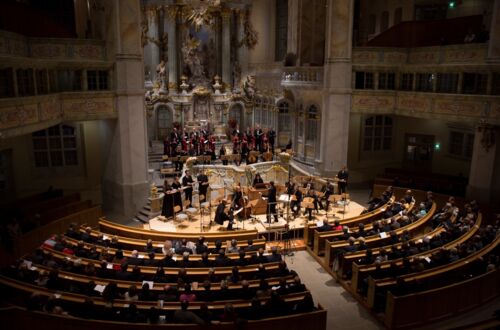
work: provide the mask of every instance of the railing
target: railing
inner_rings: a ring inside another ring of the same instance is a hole
[[[323,67],[283,67],[282,82],[282,86],[305,85],[322,85],[323,81]]]

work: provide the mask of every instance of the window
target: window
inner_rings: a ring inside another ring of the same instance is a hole
[[[379,74],[378,85],[378,89],[389,90],[394,90],[395,88],[395,73],[390,73],[380,72]]]
[[[428,73],[417,73],[416,78],[416,83],[415,90],[417,91],[428,92],[432,92],[433,90],[433,82],[435,77],[434,74]]]
[[[308,109],[307,114],[307,118],[306,139],[306,143],[310,144],[314,144],[316,142],[316,138],[318,135],[318,122],[319,116],[318,109],[315,105],[311,105]]]
[[[36,70],[36,81],[37,93],[40,94],[47,94],[48,92],[48,83],[47,70]]]
[[[35,167],[51,167],[74,166],[78,165],[77,142],[76,128],[69,125],[61,124],[39,131],[32,133],[34,155]]]
[[[284,101],[278,105],[279,113],[279,117],[278,128],[279,132],[289,132],[291,131],[291,127],[289,110],[289,106],[288,102]]]
[[[392,141],[393,121],[391,117],[379,115],[366,118],[364,123],[363,138],[363,151],[372,151],[391,150],[392,146]]]
[[[411,73],[403,73],[401,74],[400,85],[400,90],[409,91],[413,90],[413,74]]]
[[[281,61],[285,58],[287,50],[287,38],[288,16],[288,0],[276,0],[276,38],[275,57],[275,61]]]
[[[458,74],[441,73],[437,73],[437,86],[436,90],[437,92],[446,93],[455,93],[457,92],[458,82]]]
[[[394,25],[395,25],[399,24],[402,20],[402,9],[403,8],[399,7],[395,9],[394,16]]]
[[[492,75],[491,90],[491,94],[494,95],[500,95],[500,73],[493,73]]]
[[[0,97],[11,97],[15,96],[14,93],[13,76],[13,72],[12,68],[6,68],[4,69],[0,69]]]
[[[472,156],[474,141],[474,134],[465,132],[455,131],[450,131],[449,147],[448,151],[450,155],[465,158],[469,160]]]
[[[487,74],[468,73],[464,73],[463,78],[462,93],[467,94],[486,94],[487,80]]]
[[[372,35],[376,33],[376,24],[377,19],[376,15],[372,14],[369,17],[369,22],[368,33]]]
[[[68,91],[82,91],[82,70],[60,70],[57,72],[58,90],[62,92]]]
[[[18,69],[16,73],[17,73],[17,77],[18,93],[19,96],[29,96],[34,95],[34,91],[33,70],[31,69]]]
[[[385,11],[382,13],[380,27],[380,31],[381,33],[388,29],[389,25],[389,15],[388,11]]]
[[[373,73],[369,72],[356,72],[355,79],[355,88],[358,89],[373,89]]]
[[[88,90],[107,90],[108,88],[108,72],[104,70],[88,70],[87,73],[87,86]]]

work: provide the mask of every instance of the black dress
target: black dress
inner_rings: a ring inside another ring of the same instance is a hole
[[[171,193],[172,188],[169,186],[165,186],[164,191],[165,194],[163,200],[162,211],[161,215],[170,218],[168,217],[173,217],[174,213],[174,194]]]
[[[176,206],[180,206],[180,210],[182,211],[182,200],[181,191],[179,190],[182,186],[180,182],[173,182],[172,184],[172,188],[177,190],[173,195],[173,203],[174,207]]]

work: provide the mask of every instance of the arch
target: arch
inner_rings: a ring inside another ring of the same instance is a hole
[[[156,132],[158,139],[162,140],[169,135],[172,129],[173,121],[174,121],[173,117],[173,111],[172,107],[166,104],[159,104],[155,106],[156,122]]]

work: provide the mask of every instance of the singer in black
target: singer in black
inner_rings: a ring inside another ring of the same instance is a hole
[[[173,217],[174,213],[174,195],[172,192],[172,188],[168,183],[166,179],[164,182],[164,195],[165,193],[163,200],[162,211],[161,215],[166,217],[167,218]]]
[[[276,201],[277,203],[276,194],[276,188],[274,184],[274,181],[270,181],[270,185],[268,195],[267,220],[269,224],[271,221],[271,215],[275,216],[274,217],[274,222],[278,222],[278,216],[276,208]]]
[[[192,204],[192,200],[193,184],[194,182],[192,177],[189,171],[187,169],[185,172],[185,175],[182,180],[182,184],[185,188],[184,193],[185,191],[185,200],[189,200],[191,206]]]
[[[182,187],[181,183],[179,181],[179,176],[175,176],[174,178],[174,182],[172,183],[172,187],[175,191],[173,195],[173,202],[174,206],[180,206],[181,212],[182,210],[182,199],[181,192],[180,188]]]
[[[339,194],[346,193],[347,189],[348,173],[347,167],[344,165],[342,169],[338,172],[337,177],[339,179],[338,184]]]
[[[207,199],[207,192],[209,184],[208,180],[208,176],[203,173],[203,172],[198,175],[197,180],[199,184],[199,189],[198,187],[199,193],[200,203],[203,202],[205,202]]]

